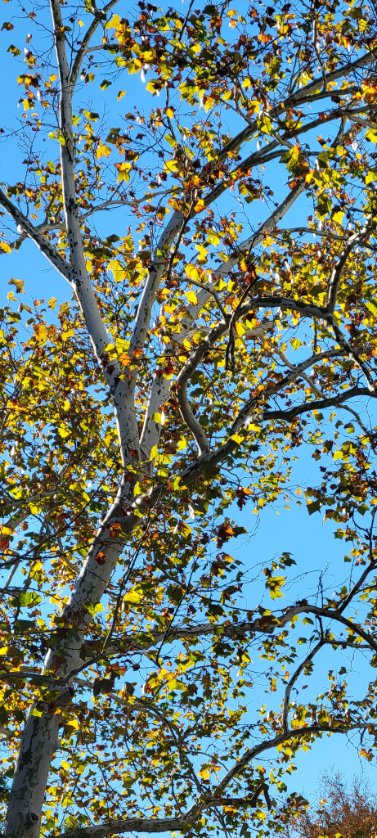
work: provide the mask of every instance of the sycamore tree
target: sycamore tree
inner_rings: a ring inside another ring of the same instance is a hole
[[[375,316],[377,81],[376,13],[370,0],[315,0],[311,2],[191,2],[158,8],[152,3],[27,1],[3,3],[2,37],[4,102],[17,90],[2,129],[1,241],[3,275],[35,245],[51,266],[42,296],[28,277],[10,279],[1,307],[2,450],[1,459],[1,558],[2,584],[0,668],[1,800],[6,838],[99,838],[123,833],[246,836],[283,832],[305,803],[283,779],[293,771],[296,753],[333,734],[352,736],[365,758],[372,759],[376,735],[377,693],[375,490]],[[323,573],[305,588],[305,530],[301,556],[290,556],[282,530],[280,556],[265,554],[242,564],[234,542],[268,506],[288,500],[327,524],[345,553],[330,588]],[[308,481],[294,490],[292,468],[297,459]],[[66,279],[66,298],[57,299],[54,275]],[[301,583],[284,594],[286,578],[299,572]],[[356,681],[346,673],[351,661],[363,671]]]

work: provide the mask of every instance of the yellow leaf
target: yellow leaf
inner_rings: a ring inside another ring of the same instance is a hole
[[[63,439],[68,437],[69,435],[70,437],[70,430],[65,426],[61,425],[58,429],[58,432],[59,436]]]
[[[200,275],[198,269],[192,264],[188,264],[185,268],[185,272],[188,278],[191,279],[195,281],[199,281],[200,277]]]
[[[47,338],[48,334],[48,331],[45,325],[41,323],[37,323],[39,324],[34,325],[34,332],[36,341],[41,344],[45,342]]]
[[[342,221],[344,216],[344,212],[342,211],[337,211],[339,212],[335,212],[332,216],[332,220],[336,222],[335,223],[341,224]]]
[[[105,28],[108,29],[112,28],[115,29],[119,29],[121,23],[121,19],[119,15],[117,14],[113,14],[110,20],[106,23]]]
[[[111,153],[111,149],[109,147],[102,143],[100,143],[96,151],[96,158],[99,159],[103,157],[109,157]]]
[[[150,94],[154,95],[159,92],[159,87],[158,80],[155,79],[151,79],[153,80],[148,81],[145,86],[146,91],[152,93]]]
[[[205,247],[201,244],[195,246],[199,253],[198,258],[199,263],[200,262],[204,262],[206,259],[207,255],[207,251]]]
[[[18,293],[22,293],[24,290],[24,282],[21,280],[12,277],[9,283],[10,284],[15,286]]]
[[[373,143],[377,143],[377,130],[374,128],[372,128],[366,132],[366,138],[369,142]]]
[[[302,346],[302,342],[297,338],[292,338],[290,342],[293,349],[295,349],[295,350],[301,347]]]
[[[70,719],[67,723],[67,725],[75,730],[78,730],[80,726],[78,720],[76,719]]]
[[[0,241],[0,248],[3,252],[7,253],[11,253],[12,251],[12,249],[8,243],[4,241]]]
[[[367,301],[366,303],[366,307],[376,318],[377,316],[377,305],[372,301]]]
[[[366,175],[365,182],[367,186],[369,183],[377,181],[377,173],[374,171],[371,171]]]
[[[220,237],[217,233],[213,231],[209,231],[207,234],[207,239],[210,244],[217,245],[220,241]]]
[[[108,264],[108,268],[113,274],[114,278],[116,282],[121,282],[125,278],[126,274],[123,267],[119,261],[115,259],[111,259]]]
[[[191,303],[195,305],[199,302],[198,301],[196,293],[192,290],[186,292],[186,297],[189,303]]]
[[[199,199],[196,203],[194,207],[194,211],[197,212],[197,213],[202,211],[205,207],[205,203],[203,199]]]
[[[125,603],[136,604],[140,603],[143,599],[143,592],[136,588],[132,588],[129,592],[128,591],[124,597],[124,601]]]
[[[14,531],[14,529],[5,525],[1,527],[0,526],[0,531],[1,535],[12,535]]]
[[[179,168],[176,160],[167,160],[164,167],[168,172],[177,172]]]
[[[115,164],[115,168],[116,168],[118,173],[117,178],[118,182],[124,181],[128,181],[129,179],[129,174],[130,170],[132,167],[131,163],[127,162],[124,162],[119,164]]]
[[[238,337],[242,337],[244,335],[246,330],[244,326],[241,322],[237,321],[235,325],[235,330]]]

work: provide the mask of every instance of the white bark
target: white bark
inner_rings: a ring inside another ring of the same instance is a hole
[[[225,262],[217,269],[197,296],[197,303],[188,306],[187,312],[180,321],[180,332],[175,335],[174,343],[167,347],[172,354],[177,354],[179,347],[193,328],[202,310],[208,303],[216,287],[217,282],[227,276],[236,265],[239,259],[240,253],[246,253],[259,245],[263,240],[265,234],[274,229],[305,189],[304,181],[293,189],[253,235],[249,237],[239,245],[237,256],[231,258]],[[151,388],[149,402],[146,410],[140,444],[143,452],[143,456],[148,457],[153,446],[158,445],[160,434],[160,426],[153,420],[153,415],[160,410],[168,398],[171,387],[171,382],[156,372]],[[200,454],[209,452],[208,442],[202,429],[192,412],[185,397],[185,388],[189,378],[182,371],[181,376],[185,375],[184,387],[181,391],[181,409],[183,418],[197,443]]]
[[[161,278],[168,261],[169,251],[171,245],[178,232],[182,227],[185,222],[185,216],[180,212],[175,212],[168,223],[158,242],[154,259],[150,268],[148,278],[143,291],[136,316],[135,323],[130,343],[129,351],[131,355],[133,351],[143,348],[147,334],[150,322],[152,308]]]
[[[121,369],[118,363],[107,359],[105,350],[111,341],[101,317],[96,298],[86,267],[75,185],[74,167],[75,157],[74,139],[72,129],[72,84],[66,51],[65,36],[59,0],[51,0],[51,9],[55,36],[57,60],[60,82],[60,129],[63,140],[61,147],[61,162],[64,210],[71,262],[71,282],[84,317],[95,355],[103,370],[115,407],[123,465],[140,454],[137,423],[133,402],[128,396],[128,389],[125,381],[121,379]]]
[[[17,206],[14,205],[4,192],[0,188],[0,203],[13,219],[18,227],[29,237],[31,238],[43,254],[55,269],[70,283],[71,278],[70,265],[62,258],[56,249],[46,238],[41,231],[36,228]]]
[[[58,717],[52,714],[44,707],[41,716],[31,715],[36,710],[32,710],[26,724],[19,753],[7,814],[7,824],[4,838],[39,838],[41,823],[40,818],[52,759],[57,745]]]

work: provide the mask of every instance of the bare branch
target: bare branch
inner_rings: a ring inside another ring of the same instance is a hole
[[[106,838],[106,836],[110,836],[122,834],[126,832],[131,832],[153,834],[164,832],[182,831],[189,821],[187,816],[184,815],[179,817],[165,818],[129,818],[122,820],[115,820],[109,821],[101,825],[67,830],[63,833],[56,834],[54,838]]]
[[[74,60],[70,73],[70,83],[73,89],[75,87],[82,64],[82,62],[90,47],[90,42],[96,31],[100,23],[104,21],[109,11],[116,5],[119,0],[109,0],[109,2],[101,9],[96,8],[94,3],[91,4],[94,8],[94,17],[82,39]]]

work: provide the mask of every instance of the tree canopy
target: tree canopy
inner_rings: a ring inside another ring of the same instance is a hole
[[[186,2],[176,8],[149,3],[37,1],[3,4],[2,42],[6,101],[11,100],[0,139],[8,155],[0,192],[2,265],[27,253],[22,278],[11,277],[1,313],[1,557],[2,585],[0,665],[2,760],[1,800],[5,838],[98,838],[125,833],[242,836],[279,834],[306,803],[289,785],[296,754],[331,734],[352,735],[362,755],[371,761],[376,737],[377,594],[375,433],[377,100],[376,13],[372,3],[337,0],[306,2]],[[282,530],[280,556],[265,554],[242,564],[236,543],[268,506],[288,500],[331,528],[347,564],[335,567],[336,585],[322,572],[305,587],[306,542],[303,530],[302,555],[291,556]],[[42,295],[31,283],[33,245],[51,265]],[[360,659],[364,676],[353,681],[346,669]],[[55,289],[58,274],[67,282],[66,300]],[[302,486],[295,486],[294,465],[301,462]],[[297,589],[285,584],[299,573]]]
[[[373,838],[376,832],[377,802],[375,793],[362,782],[358,777],[354,778],[352,787],[348,788],[342,777],[339,773],[324,775],[322,786],[322,797],[318,800],[316,809],[312,809],[300,818],[300,824],[298,832],[302,838],[337,838]]]

